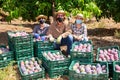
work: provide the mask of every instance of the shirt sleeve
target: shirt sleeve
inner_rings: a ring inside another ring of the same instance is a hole
[[[33,30],[33,33],[37,33],[37,25],[36,25]]]
[[[87,37],[87,27],[88,26],[84,25],[84,32],[83,33],[84,37]]]
[[[46,35],[52,34],[52,28],[53,24],[51,24],[48,29],[46,34],[48,34]]]

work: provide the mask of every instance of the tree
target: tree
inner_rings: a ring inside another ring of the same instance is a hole
[[[100,16],[102,11],[97,7],[96,3],[92,0],[6,0],[2,1],[2,0],[0,2],[2,9],[8,12],[9,12],[10,15],[7,18],[8,21],[14,19],[12,18],[17,18],[21,16],[22,16],[25,21],[26,19],[30,21],[31,20],[35,20],[35,17],[39,15],[40,14],[44,14],[48,16],[53,15],[54,17],[54,12],[61,9],[65,10],[67,12],[67,16],[69,16],[71,14],[76,15],[78,13],[84,13],[82,14],[86,17],[84,18],[92,18],[90,17],[97,15],[95,16]]]
[[[120,5],[119,7],[120,0],[95,0],[95,2],[96,2],[98,6],[102,11],[101,17],[105,17],[109,18],[112,17],[116,22],[120,22],[120,10],[119,12],[120,8]]]

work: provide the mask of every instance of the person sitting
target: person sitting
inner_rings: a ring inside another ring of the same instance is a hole
[[[75,24],[72,24],[71,26],[73,39],[73,42],[78,41],[88,41],[87,32],[87,28],[85,24],[83,22],[84,19],[83,14],[77,14],[75,17],[76,21],[75,19]]]
[[[71,28],[69,27],[71,26],[66,25],[64,22],[66,13],[62,10],[58,10],[60,11],[56,12],[56,18],[55,16],[56,20],[57,21],[55,21],[51,24],[47,33],[47,35],[51,38],[55,38],[56,40],[56,42],[54,42],[55,49],[60,49],[60,46],[65,45],[67,46],[67,50],[65,55],[68,56],[69,53],[70,55],[70,50],[72,46],[72,41],[70,37],[69,36],[72,32]]]
[[[36,17],[36,19],[39,23],[37,26],[36,24],[33,30],[33,34],[34,38],[39,39],[41,36],[41,39],[45,40],[44,39],[49,27],[49,24],[45,23],[47,19],[47,16],[43,15],[40,15]]]

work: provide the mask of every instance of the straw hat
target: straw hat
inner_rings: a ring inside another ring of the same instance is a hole
[[[63,10],[59,10],[59,11],[55,13],[56,15],[61,14],[66,15],[66,14]]]
[[[77,17],[84,19],[84,18],[83,14],[78,14],[74,17],[77,18],[79,18]]]
[[[40,15],[36,17],[36,20],[40,20],[38,19],[42,18],[44,19],[47,20],[47,16],[44,15]]]

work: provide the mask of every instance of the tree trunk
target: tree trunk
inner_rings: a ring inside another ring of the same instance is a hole
[[[54,21],[55,21],[55,4],[54,0],[52,0],[52,13]]]

